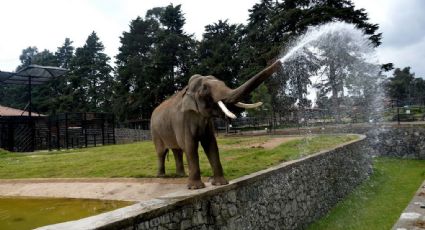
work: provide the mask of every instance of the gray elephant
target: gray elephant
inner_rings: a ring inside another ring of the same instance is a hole
[[[223,115],[233,119],[237,117],[227,108],[238,107],[248,109],[260,106],[261,102],[253,104],[247,104],[239,102],[242,98],[250,93],[277,70],[281,65],[280,61],[276,61],[271,65],[260,72],[236,89],[231,89],[225,85],[225,83],[212,76],[193,75],[185,88],[163,102],[153,111],[151,119],[151,127],[152,137],[158,158],[158,176],[165,176],[165,158],[169,148],[172,150],[176,161],[176,175],[185,176],[183,161],[183,151],[186,155],[189,168],[189,172],[188,189],[197,189],[205,187],[204,183],[201,180],[198,151],[198,144],[200,142],[206,154],[213,171],[213,176],[211,180],[212,185],[224,185],[228,183],[223,174],[223,169],[219,157],[219,152],[215,136],[212,118]]]

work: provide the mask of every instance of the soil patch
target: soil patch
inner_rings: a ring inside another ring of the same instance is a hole
[[[280,145],[281,144],[294,140],[302,139],[304,137],[298,136],[292,136],[288,137],[284,137],[272,138],[266,142],[261,145],[260,146],[266,149],[272,149]]]
[[[304,137],[298,136],[286,136],[284,137],[273,137],[267,140],[263,141],[259,140],[256,143],[255,141],[248,143],[239,144],[235,144],[227,146],[220,148],[229,149],[249,148],[256,148],[273,149],[281,144],[294,140],[301,139]]]

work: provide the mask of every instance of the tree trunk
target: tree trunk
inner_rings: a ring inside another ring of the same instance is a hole
[[[341,119],[339,109],[339,103],[338,96],[339,88],[337,80],[336,71],[336,69],[333,61],[330,63],[329,74],[329,78],[331,86],[332,92],[332,110],[331,110],[337,124],[341,122]]]

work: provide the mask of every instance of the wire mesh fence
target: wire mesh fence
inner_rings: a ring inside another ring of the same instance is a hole
[[[65,113],[51,116],[40,116],[36,117],[20,116],[0,117],[0,148],[16,152],[29,152],[37,150],[77,148],[110,144],[115,144],[115,118],[113,114],[103,113]]]

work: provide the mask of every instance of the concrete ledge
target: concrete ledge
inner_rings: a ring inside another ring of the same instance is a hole
[[[400,216],[399,220],[395,224],[392,229],[395,230],[419,229],[425,229],[425,181],[424,181],[407,207]]]
[[[310,155],[301,159],[283,163],[275,166],[231,181],[229,185],[217,187],[212,186],[199,190],[178,192],[99,215],[78,220],[42,227],[38,230],[57,229],[197,229],[247,229],[270,228],[293,229],[304,228],[310,223],[324,215],[339,201],[343,198],[372,173],[372,161],[370,156],[364,148],[366,144],[365,136],[361,135],[360,140],[352,141],[329,150]]]

